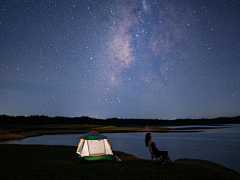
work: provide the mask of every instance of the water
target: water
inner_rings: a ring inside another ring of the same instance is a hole
[[[193,132],[185,133],[187,132],[175,133],[152,133],[153,140],[156,144],[159,150],[167,150],[170,156],[173,161],[177,159],[183,158],[187,158],[208,160],[219,164],[231,169],[235,170],[240,173],[240,158],[239,154],[240,144],[240,124],[236,124],[232,125],[228,125],[224,126],[230,128],[218,129],[208,129],[203,132]],[[146,133],[140,132],[142,133],[105,133],[109,140],[112,146],[113,150],[126,152],[127,153],[132,154],[139,158],[146,159],[150,159],[150,155],[148,147],[146,147],[144,141]],[[10,141],[3,143],[12,144],[31,144],[54,145],[62,145],[77,146],[81,134],[64,134],[62,135],[47,135],[35,137],[31,137],[26,139]]]

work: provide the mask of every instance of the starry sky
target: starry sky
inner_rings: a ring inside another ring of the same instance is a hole
[[[240,115],[240,2],[236,0],[111,0],[5,0],[0,2],[0,114],[23,116],[37,115],[75,117],[88,116],[94,118],[104,119],[116,117],[124,118],[165,119],[188,118],[198,119],[203,118],[231,117]]]

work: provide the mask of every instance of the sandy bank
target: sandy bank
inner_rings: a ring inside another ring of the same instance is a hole
[[[110,127],[99,127],[101,128],[95,127],[97,128],[83,129],[79,130],[75,129],[60,129],[62,128],[51,129],[33,130],[29,128],[27,131],[18,133],[9,131],[0,131],[0,141],[8,141],[12,140],[23,139],[29,137],[39,136],[44,135],[65,134],[83,134],[88,132],[93,129],[99,132],[100,133],[132,133],[143,132],[147,132],[146,128],[125,127],[121,128],[121,127],[108,128]],[[150,127],[150,131],[152,132],[163,133],[169,133],[196,132],[202,132],[206,129],[214,129],[225,128],[227,127],[219,126],[210,126],[208,127],[193,127],[181,128],[177,128],[171,127],[173,128],[163,127]]]

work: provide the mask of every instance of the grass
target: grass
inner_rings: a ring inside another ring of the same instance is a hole
[[[0,146],[0,157],[1,161],[0,165],[1,173],[1,179],[59,179],[57,180],[66,179],[102,179],[106,180],[111,179],[117,180],[118,179],[189,179],[216,179],[220,180],[225,179],[240,179],[240,174],[224,167],[208,161],[183,159],[177,160],[174,165],[162,165],[156,162],[153,163],[148,160],[139,159],[132,155],[121,152],[114,152],[123,161],[119,163],[115,162],[99,162],[83,164],[77,163],[74,158],[76,147],[68,146],[54,146],[32,145],[18,145],[4,144]]]

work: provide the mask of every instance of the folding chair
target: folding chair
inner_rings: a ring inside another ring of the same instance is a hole
[[[157,162],[163,163],[162,160],[161,154],[160,156],[158,155],[153,155],[153,158],[151,155],[152,165],[154,161]]]

